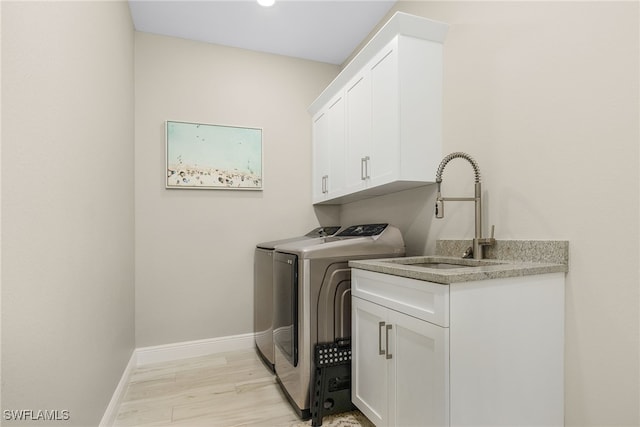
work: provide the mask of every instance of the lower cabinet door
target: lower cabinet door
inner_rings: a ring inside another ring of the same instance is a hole
[[[388,322],[391,326],[388,351],[391,357],[389,371],[389,426],[449,426],[449,329],[391,310],[388,311]]]
[[[388,309],[360,298],[352,297],[352,401],[377,427],[388,426],[388,361],[386,357],[386,320]]]

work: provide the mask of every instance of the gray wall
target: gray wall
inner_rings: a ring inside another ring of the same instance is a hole
[[[444,153],[466,151],[476,158],[482,171],[485,206],[485,231],[494,223],[498,239],[568,239],[570,243],[570,266],[566,289],[566,422],[568,426],[640,426],[639,361],[639,192],[639,4],[635,2],[415,2],[401,2],[394,8],[452,24],[444,47]],[[345,205],[341,211],[342,223],[387,220],[402,228],[410,254],[432,253],[436,238],[473,238],[473,203],[447,203],[445,220],[435,220],[433,212],[435,190],[433,186]],[[473,173],[464,160],[453,160],[444,171],[443,194],[447,196],[473,195]]]
[[[2,409],[69,410],[70,420],[55,425],[97,426],[134,349],[134,311],[133,120],[133,31],[127,2],[2,2]],[[47,425],[41,421],[14,424]]]
[[[303,234],[326,219],[325,209],[316,215],[311,204],[310,184],[310,117],[305,110],[338,72],[337,66],[144,33],[136,33],[136,137],[135,178],[136,222],[136,345],[140,347],[248,333],[253,331],[253,251],[257,243]],[[166,120],[263,128],[264,176],[264,191],[165,189],[165,146],[164,125]]]

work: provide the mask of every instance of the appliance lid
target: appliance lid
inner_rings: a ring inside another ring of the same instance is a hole
[[[330,226],[328,227],[319,227],[315,228],[304,235],[285,239],[267,242],[259,243],[256,246],[257,248],[267,250],[273,250],[277,247],[275,246],[291,243],[303,241],[309,241],[313,239],[323,238],[325,237],[334,235],[342,227],[338,226]]]
[[[397,256],[399,254],[404,254],[405,246],[400,230],[393,226],[385,224],[370,224],[350,226],[333,237],[294,242],[277,246],[275,251],[284,253],[297,254],[303,259],[316,259],[334,257],[349,259],[358,259],[366,256],[370,258],[376,257],[380,258]]]

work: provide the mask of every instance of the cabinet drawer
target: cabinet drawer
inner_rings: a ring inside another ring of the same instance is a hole
[[[445,327],[449,327],[449,286],[358,269],[352,269],[352,278],[351,289],[352,295],[429,322]]]

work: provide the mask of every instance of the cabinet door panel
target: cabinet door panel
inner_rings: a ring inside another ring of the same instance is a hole
[[[380,347],[386,351],[384,336],[385,331],[384,327],[386,314],[387,309],[371,302],[357,298],[352,298],[352,402],[378,427],[387,425],[388,401],[387,393],[388,385],[388,362],[384,355],[380,355]]]
[[[345,132],[345,104],[343,95],[335,98],[329,107],[328,112],[329,127],[328,132],[328,157],[329,167],[327,183],[326,184],[329,198],[334,196],[344,188],[344,180]]]
[[[312,129],[313,153],[312,186],[312,197],[314,202],[323,200],[326,196],[323,192],[325,188],[324,178],[329,174],[329,160],[328,119],[327,111],[322,111],[313,118]]]
[[[368,155],[371,133],[371,104],[370,81],[369,76],[365,73],[355,78],[346,89],[346,118],[347,136],[346,171],[345,188],[350,192],[362,188],[366,185],[366,169],[367,165],[365,159]]]
[[[392,354],[389,382],[391,386],[389,393],[389,425],[398,426],[448,426],[449,418],[448,334],[449,330],[395,311],[389,310],[389,321],[392,325],[393,331],[390,346]]]
[[[398,64],[397,38],[383,50],[381,55],[371,68],[371,109],[372,119],[371,124],[372,128],[371,139],[371,168],[370,172],[371,180],[370,185],[374,186],[386,183],[393,180],[398,173],[400,144],[400,122]]]

